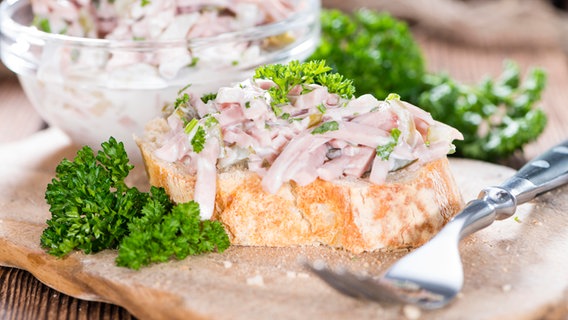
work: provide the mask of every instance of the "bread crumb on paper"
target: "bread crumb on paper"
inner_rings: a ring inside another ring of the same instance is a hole
[[[246,281],[247,285],[256,286],[260,286],[260,287],[264,286],[264,280],[262,276],[260,275],[255,275],[257,276],[247,278]]]
[[[295,278],[306,279],[310,277],[310,275],[308,274],[303,272],[287,271],[286,273],[286,277],[289,279],[297,279]]]

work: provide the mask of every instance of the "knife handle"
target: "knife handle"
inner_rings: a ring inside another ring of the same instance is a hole
[[[502,188],[510,192],[516,199],[517,205],[531,200],[538,195],[562,185],[568,183],[568,139],[550,149],[539,156],[531,160],[526,164],[512,177],[501,185]]]

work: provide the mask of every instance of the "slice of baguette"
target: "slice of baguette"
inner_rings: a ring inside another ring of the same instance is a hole
[[[381,185],[374,185],[363,179],[341,179],[331,182],[318,179],[307,186],[299,186],[292,181],[283,185],[276,195],[262,190],[261,177],[241,166],[218,172],[215,211],[213,218],[224,224],[233,245],[264,246],[328,245],[357,253],[365,251],[384,250],[419,246],[431,238],[464,204],[449,167],[449,160],[445,157],[422,166],[413,165],[389,174],[387,182]],[[187,171],[182,164],[165,162],[154,156],[154,152],[160,145],[161,137],[170,129],[164,119],[156,119],[148,124],[144,137],[136,139],[145,164],[150,183],[155,186],[164,187],[175,203],[192,200],[195,176]]]

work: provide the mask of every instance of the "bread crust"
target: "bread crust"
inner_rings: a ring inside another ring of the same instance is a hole
[[[449,166],[449,160],[445,157],[421,166],[413,165],[390,174],[385,184],[375,185],[361,179],[346,178],[331,182],[318,179],[305,186],[300,186],[292,181],[284,184],[276,194],[271,194],[263,190],[260,176],[250,171],[237,168],[218,173],[214,218],[224,224],[233,245],[266,246],[326,245],[358,253],[365,251],[386,250],[419,246],[428,240],[446,224],[463,206],[463,201]],[[154,156],[153,152],[159,145],[160,136],[168,130],[167,124],[162,118],[149,123],[144,139],[136,139],[144,161],[150,184],[165,189],[175,203],[191,201],[195,184],[195,175],[186,171],[182,164],[165,162]]]

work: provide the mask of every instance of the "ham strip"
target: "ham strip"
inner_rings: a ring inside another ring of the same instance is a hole
[[[377,146],[387,144],[390,140],[390,136],[389,132],[379,128],[353,122],[344,122],[340,125],[338,130],[325,132],[322,135],[328,138],[333,139],[343,140],[353,145],[362,145],[374,148]]]
[[[200,215],[201,219],[209,219],[212,217],[215,207],[216,183],[216,164],[219,153],[219,143],[217,139],[213,138],[208,139],[202,152],[200,152],[196,158],[197,166],[197,172],[194,195],[194,199],[200,206]]]
[[[275,193],[279,190],[283,183],[289,181],[295,172],[299,172],[304,165],[302,161],[306,159],[300,156],[310,153],[330,140],[330,138],[314,136],[307,132],[292,140],[272,164],[264,177],[262,181],[262,185],[265,190],[271,193]]]

